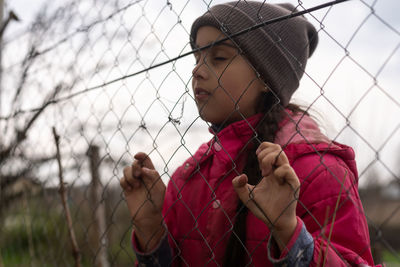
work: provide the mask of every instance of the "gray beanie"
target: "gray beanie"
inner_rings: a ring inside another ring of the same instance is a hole
[[[233,38],[232,39],[244,53],[247,58],[263,79],[264,81],[280,99],[282,105],[287,106],[292,95],[298,87],[305,68],[308,57],[312,55],[318,43],[318,37],[316,29],[302,16],[295,17],[261,27]],[[236,1],[213,6],[204,14],[195,20],[192,26],[190,35],[192,48],[195,48],[196,37],[198,29],[203,26],[214,26],[228,36],[239,32],[260,23],[296,12],[295,7],[290,4],[278,4],[276,5],[253,1]]]

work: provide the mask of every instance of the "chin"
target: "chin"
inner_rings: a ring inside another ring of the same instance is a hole
[[[203,120],[214,125],[219,125],[224,124],[224,127],[236,121],[238,120],[234,120],[232,117],[230,117],[227,119],[228,116],[221,118],[213,116],[209,116],[199,113],[199,114],[202,119]]]
[[[201,119],[209,123],[216,125],[220,125],[220,124],[224,123],[225,126],[230,124],[236,121],[242,120],[242,117],[237,115],[236,113],[229,113],[224,115],[222,114],[216,116],[216,111],[215,109],[211,110],[206,109],[204,105],[199,106],[198,104],[198,112]]]
[[[221,120],[212,116],[205,114],[199,110],[199,115],[202,120],[209,123],[216,125],[220,124],[224,121],[222,120]]]

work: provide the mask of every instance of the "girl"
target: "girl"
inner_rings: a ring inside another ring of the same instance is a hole
[[[264,21],[290,14],[296,10],[289,4],[274,5],[249,1],[238,1],[214,6],[192,24],[190,39],[192,47],[196,49],[192,83],[195,98],[201,119],[211,123],[210,132],[215,136],[206,143],[173,174],[166,189],[148,156],[143,153],[136,154],[132,166],[125,168],[121,183],[132,218],[134,231],[132,239],[138,262],[146,266],[312,266],[363,266],[372,264],[367,225],[357,190],[357,173],[353,151],[350,147],[331,141],[321,133],[316,124],[307,114],[288,102],[297,88],[308,58],[316,47],[318,38],[315,28],[302,16],[272,24],[238,35],[234,34]]]

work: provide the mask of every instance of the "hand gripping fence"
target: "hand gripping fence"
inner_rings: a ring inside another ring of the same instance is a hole
[[[274,168],[282,152],[288,151],[291,143],[302,142],[311,148],[310,153],[318,158],[318,164],[309,167],[300,177],[300,186],[291,187],[293,201],[283,209],[281,216],[296,201],[298,214],[316,232],[311,232],[320,252],[313,256],[318,266],[329,266],[328,250],[348,265],[353,266],[337,244],[340,233],[342,215],[349,206],[355,207],[353,211],[367,220],[370,243],[359,248],[359,255],[371,250],[375,264],[400,265],[400,173],[398,152],[400,148],[400,94],[398,90],[400,62],[400,21],[394,11],[400,8],[398,1],[378,0],[304,1],[288,0],[297,10],[289,15],[266,20],[205,46],[192,49],[189,42],[190,28],[193,20],[221,1],[182,0],[76,1],[5,1],[0,1],[0,176],[0,266],[134,266],[136,259],[132,246],[132,229],[136,216],[129,213],[119,182],[125,166],[131,165],[135,154],[141,150],[150,157],[159,175],[159,179],[146,187],[148,191],[142,209],[153,201],[150,194],[160,180],[172,187],[175,196],[164,211],[165,218],[178,206],[186,212],[175,219],[182,229],[191,229],[178,239],[167,226],[165,235],[174,251],[170,262],[163,262],[161,257],[150,257],[153,266],[187,265],[191,262],[182,246],[195,236],[202,245],[204,265],[213,266],[221,265],[219,256],[230,236],[240,236],[235,227],[235,222],[244,210],[243,206],[231,211],[218,196],[225,182],[242,173],[237,158],[231,156],[231,148],[209,133],[217,129],[200,117],[192,90],[194,56],[202,52],[207,59],[210,48],[230,40],[239,50],[222,74],[214,73],[212,64],[205,59],[201,67],[220,80],[234,60],[241,56],[241,48],[233,41],[237,37],[275,23],[286,23],[298,16],[305,16],[318,31],[319,43],[315,53],[309,60],[299,87],[292,100],[306,112],[299,117],[283,108],[276,93],[272,92],[274,102],[262,118],[267,120],[278,110],[282,111],[294,133],[280,143],[281,151],[277,156]],[[330,204],[317,211],[301,196],[310,187],[312,177],[321,169],[330,175],[327,184],[337,189]],[[229,167],[216,184],[192,162],[206,158],[207,150],[199,158],[196,153],[197,147],[210,140],[209,149],[223,154]],[[329,163],[329,149],[335,149],[337,142],[351,146],[356,154],[358,181],[347,171],[338,175]],[[325,150],[320,150],[302,127],[309,116],[318,123],[324,135],[332,141]],[[195,177],[202,188],[206,188],[207,200],[194,210],[184,195],[191,182],[190,177]],[[202,227],[203,217],[211,210],[223,219],[223,230],[212,242]],[[246,266],[257,266],[258,251],[267,247],[269,235],[259,236],[253,247],[239,240],[244,249]],[[243,147],[259,146],[265,139],[251,121],[239,111],[239,116],[252,131],[251,138]],[[256,196],[258,184],[249,189],[247,204],[254,204],[267,220],[272,232],[279,217],[272,220],[263,210]],[[219,88],[238,111],[238,102],[251,88],[255,80],[246,85],[238,101],[220,81]],[[181,184],[171,179],[174,172],[181,165],[181,169],[191,171],[192,175]],[[360,203],[353,196],[359,194]]]

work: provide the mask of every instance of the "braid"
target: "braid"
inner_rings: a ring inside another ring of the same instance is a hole
[[[243,171],[248,177],[248,183],[252,185],[257,185],[261,178],[261,172],[258,164],[258,160],[255,152],[261,142],[265,141],[270,142],[274,142],[276,134],[279,129],[279,124],[285,116],[285,110],[271,93],[267,91],[258,107],[257,111],[264,114],[264,115],[256,127],[257,139],[254,135],[252,145],[248,150],[248,157]],[[246,234],[246,221],[248,210],[243,203],[239,199],[237,207],[237,216],[228,243],[225,253],[223,266],[245,266],[247,257],[245,248]],[[286,108],[294,113],[303,113],[307,115],[309,114],[296,104],[288,104]]]
[[[259,181],[261,177],[261,172],[258,164],[258,160],[255,152],[261,142],[264,141],[273,142],[275,138],[275,135],[279,128],[279,123],[284,114],[282,108],[272,96],[268,93],[266,93],[258,111],[264,113],[263,117],[256,127],[257,138],[253,138],[252,146],[248,150],[248,157],[243,171],[248,177],[249,184],[256,185]],[[248,210],[239,199],[237,207],[237,216],[228,243],[225,253],[223,266],[245,266],[245,259],[247,258],[245,249],[246,231],[246,221]]]

